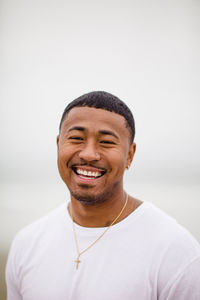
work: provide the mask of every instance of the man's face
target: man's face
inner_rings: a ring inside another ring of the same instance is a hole
[[[61,177],[68,187],[72,196],[81,201],[88,203],[99,202],[112,195],[119,193],[123,188],[123,176],[125,168],[131,163],[135,150],[135,144],[130,145],[130,133],[126,125],[124,117],[115,113],[107,111],[103,109],[99,109],[88,107],[74,107],[68,114],[63,121],[60,134],[57,139],[58,153],[58,166]]]

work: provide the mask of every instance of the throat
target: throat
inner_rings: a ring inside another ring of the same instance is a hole
[[[110,201],[105,201],[105,197],[102,202],[98,201],[101,199],[95,199],[96,201],[94,202],[94,198],[88,200],[88,197],[84,197],[78,198],[77,195],[73,195],[72,200],[70,204],[68,209],[71,216],[73,215],[74,222],[81,226],[86,227],[108,227],[112,224],[113,225],[119,222],[123,219],[128,215],[129,205],[130,204],[126,198],[118,202],[112,201],[112,197]]]

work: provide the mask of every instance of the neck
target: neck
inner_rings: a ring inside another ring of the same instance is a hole
[[[73,220],[78,224],[85,227],[105,227],[110,225],[117,216],[118,216],[124,205],[126,200],[126,192],[122,191],[115,196],[110,197],[103,202],[99,203],[96,203],[92,205],[87,205],[77,200],[73,197],[71,197],[71,201],[69,209],[70,215],[73,215]],[[121,221],[123,219],[134,210],[133,205],[135,208],[135,199],[129,197],[129,200],[124,210],[118,219],[117,219],[116,223]]]

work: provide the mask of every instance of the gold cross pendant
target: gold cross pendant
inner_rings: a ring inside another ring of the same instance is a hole
[[[76,263],[76,269],[78,269],[79,264],[81,261],[79,259],[79,255],[75,261]]]

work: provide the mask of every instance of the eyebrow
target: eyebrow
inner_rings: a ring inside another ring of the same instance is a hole
[[[103,135],[109,135],[113,136],[118,139],[120,138],[112,131],[104,130],[100,130],[99,133]]]
[[[85,128],[83,127],[76,126],[69,128],[68,132],[75,130],[81,131],[85,131]]]
[[[120,138],[112,131],[106,130],[99,130],[99,133],[102,135],[110,135],[118,139]],[[78,126],[74,126],[70,128],[69,128],[68,132],[75,130],[81,131],[82,132],[86,130],[86,128]]]

